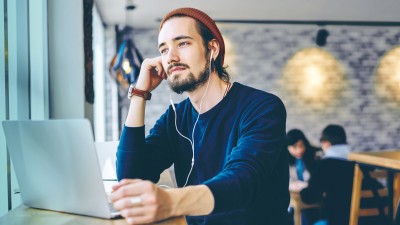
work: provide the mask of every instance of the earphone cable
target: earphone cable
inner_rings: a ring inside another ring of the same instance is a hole
[[[186,179],[185,183],[183,187],[185,187],[187,184],[192,171],[194,166],[194,135],[195,129],[199,119],[201,113],[202,107],[202,103],[205,96],[208,90],[211,78],[211,68],[212,56],[213,50],[210,57],[209,70],[209,76],[207,84],[206,89],[203,94],[200,103],[199,108],[199,112],[196,120],[193,127],[192,134],[192,140],[180,133],[180,132],[177,127],[177,116],[175,107],[172,100],[171,93],[170,96],[170,100],[174,111],[175,117],[175,127],[180,136],[181,136],[189,141],[191,145],[192,149],[192,155],[191,168]]]

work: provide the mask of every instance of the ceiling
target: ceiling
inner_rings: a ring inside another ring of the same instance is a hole
[[[112,26],[118,24],[125,25],[126,21],[134,28],[143,28],[158,27],[160,19],[168,12],[173,9],[181,7],[194,7],[202,10],[208,14],[217,21],[274,21],[278,20],[283,21],[350,21],[357,22],[361,21],[388,22],[400,22],[400,4],[399,0],[296,0],[247,0],[243,1],[227,0],[94,0],[97,8],[104,24]],[[134,10],[126,12],[125,7],[128,3],[133,3],[136,7]]]

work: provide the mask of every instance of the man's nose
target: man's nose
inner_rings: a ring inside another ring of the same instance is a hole
[[[173,48],[172,48],[168,51],[167,60],[168,64],[174,63],[175,62],[179,62],[179,58],[177,50]]]

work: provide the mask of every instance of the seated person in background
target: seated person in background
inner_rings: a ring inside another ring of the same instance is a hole
[[[308,204],[316,203],[320,202],[322,204],[321,215],[323,219],[314,224],[344,225],[349,223],[351,200],[354,171],[354,162],[346,160],[350,151],[350,147],[347,143],[345,129],[339,125],[329,125],[323,129],[321,139],[320,139],[322,148],[325,153],[323,159],[318,162],[306,188],[303,189],[300,193],[302,201]],[[379,188],[383,187],[374,179],[363,179],[363,189]],[[370,224],[366,219],[364,223],[360,220],[359,225],[364,224]],[[383,223],[374,223],[377,224],[385,224]],[[361,202],[361,209],[363,206]]]
[[[323,154],[321,149],[316,147],[312,146],[302,131],[298,129],[291,129],[287,134],[287,140],[289,156],[289,162],[290,180],[289,189],[292,191],[297,192],[306,187],[309,179],[312,172],[315,168],[317,158]],[[319,208],[311,208],[307,209],[301,209],[302,217],[302,225],[309,225],[319,219]],[[292,215],[294,209],[290,207],[289,211]]]
[[[291,129],[287,134],[287,139],[289,156],[290,174],[290,181],[308,181],[310,174],[315,167],[316,161],[319,155],[322,155],[322,150],[311,145],[306,137],[302,131],[298,129]]]
[[[350,150],[344,129],[338,125],[328,125],[322,132],[321,140],[321,145],[325,155],[321,161],[317,165],[308,183],[308,187],[302,190],[300,193],[302,201],[308,204],[320,202],[322,203],[322,217],[326,223],[324,224],[334,225],[341,225],[348,224],[349,220],[351,199],[353,178],[354,164],[353,162],[347,160],[348,154]]]

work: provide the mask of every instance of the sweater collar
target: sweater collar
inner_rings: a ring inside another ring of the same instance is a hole
[[[324,158],[332,158],[347,159],[350,151],[350,146],[346,144],[341,144],[337,145],[333,145],[329,148],[327,150]]]

